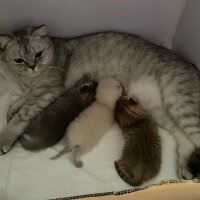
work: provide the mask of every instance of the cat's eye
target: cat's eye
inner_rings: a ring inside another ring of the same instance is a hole
[[[25,62],[24,59],[20,58],[13,60],[16,62],[14,63],[20,64]]]
[[[43,52],[44,51],[40,51],[35,54],[35,58],[38,58],[42,56]]]
[[[81,92],[87,92],[89,88],[90,85],[89,84],[85,84],[81,86],[80,89]]]
[[[136,99],[131,97],[129,98],[128,99],[129,103],[132,105],[137,105],[138,103]]]

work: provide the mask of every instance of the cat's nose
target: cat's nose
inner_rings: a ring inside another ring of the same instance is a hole
[[[35,69],[36,65],[34,63],[33,65],[29,65],[29,68],[33,70]]]

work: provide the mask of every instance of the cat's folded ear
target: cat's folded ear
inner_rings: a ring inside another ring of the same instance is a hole
[[[5,48],[5,45],[6,47],[11,40],[12,42],[12,38],[11,38],[7,36],[0,36],[0,47],[1,49]]]
[[[32,36],[41,37],[47,36],[47,32],[46,25],[42,25],[38,27],[32,32]]]

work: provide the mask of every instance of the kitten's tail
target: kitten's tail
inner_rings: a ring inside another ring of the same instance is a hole
[[[118,166],[117,162],[115,162],[115,167],[118,174],[125,182],[132,186],[137,186],[142,184],[144,180],[144,174],[142,170],[142,169],[135,170],[137,171],[137,172],[128,176],[124,173],[122,169]]]
[[[59,152],[58,153],[58,154],[50,158],[52,160],[56,159],[63,155],[63,154],[67,153],[71,151],[71,149],[68,144],[66,147]]]

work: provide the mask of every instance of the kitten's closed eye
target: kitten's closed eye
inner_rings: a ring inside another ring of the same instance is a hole
[[[20,64],[25,62],[26,61],[22,58],[19,58],[14,60],[16,62],[14,63]]]
[[[40,51],[35,54],[35,58],[38,58],[42,56],[43,52],[44,51]]]

